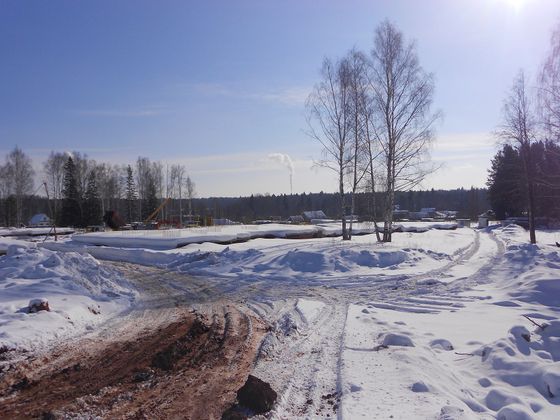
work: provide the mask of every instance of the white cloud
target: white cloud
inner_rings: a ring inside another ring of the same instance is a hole
[[[123,117],[127,118],[150,117],[161,115],[169,112],[168,108],[161,106],[155,106],[151,107],[126,109],[85,109],[73,110],[72,112],[79,115],[98,117]]]
[[[447,133],[439,136],[433,147],[432,158],[437,163],[442,164],[442,168],[427,177],[422,187],[441,189],[480,187],[485,187],[490,162],[497,148],[497,143],[491,133]]]
[[[300,106],[304,104],[312,88],[305,86],[292,86],[260,91],[249,91],[221,84],[213,83],[197,83],[195,84],[183,84],[178,86],[189,89],[197,93],[210,96],[223,96],[243,99],[247,99],[265,102],[274,103],[291,106]]]
[[[164,149],[155,154],[146,154],[140,151],[117,149],[85,149],[77,147],[75,149],[87,153],[90,158],[114,164],[134,164],[138,155],[147,155],[153,160],[168,164],[179,163],[184,164],[195,182],[200,196],[235,196],[261,193],[288,194],[293,186],[293,193],[326,191],[331,192],[336,190],[336,174],[331,170],[314,165],[313,157],[318,157],[320,153],[318,146],[315,154],[315,147],[303,147],[299,150],[289,150],[289,155],[275,151],[265,152],[246,152],[230,154],[218,154],[198,156],[188,155],[166,155]],[[440,136],[440,148],[436,142],[432,155],[435,162],[442,165],[441,169],[429,176],[423,184],[422,188],[453,188],[474,186],[479,187],[485,186],[487,171],[496,148],[490,137],[483,133],[477,134],[453,134]],[[37,170],[46,158],[51,150],[43,149],[26,150],[32,156]],[[290,159],[294,172],[290,177],[289,162],[286,157]],[[75,148],[67,147],[69,151]]]

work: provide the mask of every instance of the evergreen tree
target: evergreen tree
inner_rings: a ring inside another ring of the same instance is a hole
[[[511,146],[506,144],[493,158],[487,183],[488,187],[488,196],[491,207],[495,213],[497,218],[501,220],[509,216],[520,216],[526,208],[526,200],[524,192],[522,173],[522,163],[518,151]]]
[[[60,213],[60,220],[57,222],[62,226],[73,226],[75,227],[82,226],[82,216],[80,208],[80,198],[78,193],[76,177],[76,168],[72,157],[68,157],[66,164],[64,166],[64,179],[62,195],[63,196],[62,207]]]
[[[101,224],[102,216],[101,202],[97,186],[96,176],[94,171],[91,171],[88,177],[84,200],[83,224],[84,226],[97,225]]]
[[[536,165],[537,173],[536,200],[537,214],[549,218],[556,219],[560,219],[560,145],[549,141],[536,143],[532,146],[533,160]]]
[[[126,214],[127,222],[130,223],[135,221],[137,217],[136,214],[136,209],[135,202],[137,198],[136,188],[134,183],[133,170],[129,164],[127,167],[126,192]]]

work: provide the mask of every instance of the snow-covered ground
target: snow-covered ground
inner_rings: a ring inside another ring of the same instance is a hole
[[[39,247],[36,243],[0,238],[0,249],[6,249],[6,255],[0,258],[0,349],[36,349],[85,330],[92,329],[97,324],[119,313],[130,305],[136,294],[127,281],[115,271],[102,266],[96,259],[86,254],[71,252],[60,253]],[[27,310],[29,302],[34,299],[47,299],[51,310],[31,313]]]
[[[188,237],[191,243],[180,249],[155,250],[165,248],[154,234],[142,236],[140,241],[122,243],[118,234],[76,235],[73,241],[7,247],[8,255],[0,258],[0,344],[18,345],[50,339],[71,321],[92,328],[96,317],[87,307],[101,304],[103,315],[115,314],[127,306],[135,294],[118,273],[100,265],[96,259],[122,261],[156,267],[174,275],[165,278],[178,293],[193,293],[195,275],[197,291],[211,298],[225,298],[244,303],[252,313],[274,325],[262,344],[254,374],[271,383],[281,396],[273,414],[279,418],[338,416],[342,418],[439,418],[560,419],[560,249],[554,243],[560,240],[560,232],[537,232],[538,245],[527,244],[528,233],[515,225],[483,231],[470,229],[432,230],[423,233],[395,232],[393,244],[378,244],[374,235],[357,236],[349,243],[333,237],[310,239],[280,239],[290,235],[268,233],[244,243],[216,244],[216,232],[168,234]],[[36,297],[46,297],[54,309],[51,313],[28,314],[18,310]],[[86,238],[117,238],[101,246]],[[244,227],[232,227],[242,233]]]
[[[527,233],[517,226],[511,226],[493,231],[505,245],[505,254],[491,268],[474,274],[470,279],[479,284],[458,294],[452,288],[442,293],[428,291],[403,300],[393,307],[365,301],[350,305],[348,310],[341,367],[342,418],[413,418],[431,418],[439,412],[443,418],[455,418],[460,413],[465,418],[498,418],[503,419],[560,418],[560,323],[558,317],[560,306],[560,254],[557,247],[550,246],[559,233],[539,233],[540,245],[527,244]],[[546,328],[540,328],[530,322],[525,315]],[[379,377],[383,378],[383,387],[379,387]]]

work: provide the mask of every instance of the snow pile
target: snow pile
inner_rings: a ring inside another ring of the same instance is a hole
[[[256,239],[249,242],[232,244],[227,246],[212,243],[192,244],[179,250],[160,252],[173,261],[165,263],[162,258],[161,262],[166,268],[176,270],[193,275],[219,277],[241,282],[268,280],[292,282],[330,282],[343,279],[346,283],[360,280],[379,281],[388,276],[394,276],[401,279],[405,276],[415,276],[445,267],[461,256],[472,247],[475,232],[469,229],[461,229],[454,231],[432,230],[422,235],[410,233],[400,234],[393,243],[378,243],[373,235],[357,236],[351,241],[343,241],[338,238],[322,238],[302,240],[288,239]],[[141,259],[135,259],[135,252],[129,250],[130,257],[127,261],[143,263]],[[127,249],[115,249],[116,253],[125,254]],[[92,249],[96,256],[102,248]]]
[[[555,320],[545,325],[544,329],[538,328],[531,334],[524,326],[515,326],[510,329],[508,337],[485,346],[479,351],[483,365],[489,373],[490,384],[495,383],[504,383],[509,385],[513,388],[488,385],[489,391],[485,398],[487,407],[498,412],[508,405],[516,404],[515,410],[521,409],[522,412],[538,412],[544,407],[546,400],[555,405],[560,403],[560,334],[560,321]],[[526,388],[522,394],[516,390]],[[536,393],[531,391],[537,391],[542,398],[538,397]]]
[[[318,242],[302,248],[293,246],[289,248],[270,248],[267,252],[254,248],[236,250],[229,246],[219,252],[199,250],[181,254],[167,267],[190,274],[207,276],[218,275],[226,277],[249,279],[265,276],[277,279],[324,279],[347,278],[349,274],[364,276],[372,276],[388,270],[393,271],[399,268],[413,272],[419,268],[412,269],[421,261],[425,268],[432,268],[450,261],[450,255],[432,253],[428,253],[423,250],[403,250],[386,247],[357,245],[347,246],[332,246],[327,242]]]
[[[329,237],[306,239],[268,239],[260,238],[226,245],[209,242],[188,245],[182,248],[162,250],[93,246],[73,241],[44,243],[41,247],[58,251],[88,253],[99,259],[128,262],[146,265],[153,265],[193,275],[229,280],[228,290],[235,287],[235,283],[268,280],[294,282],[331,282],[335,280],[353,282],[365,280],[375,282],[391,277],[401,279],[443,269],[459,259],[474,246],[473,241],[478,234],[470,229],[452,230],[431,230],[425,234],[403,233],[395,236],[393,243],[377,243],[375,235],[355,236],[352,241],[343,241],[339,238]],[[153,239],[148,232],[147,241]]]
[[[59,338],[81,330],[88,329],[108,316],[118,312],[129,306],[135,295],[131,290],[131,286],[113,270],[101,266],[97,260],[89,255],[72,252],[59,253],[38,247],[32,243],[21,242],[7,247],[7,254],[0,261],[0,348],[8,349],[19,348],[30,348],[46,344],[54,338]],[[51,311],[39,311],[35,313],[29,313],[28,308],[29,302],[37,299],[47,299]]]
[[[419,233],[426,232],[431,229],[446,230],[455,230],[458,226],[456,222],[400,222],[393,224],[393,230],[396,232],[415,232]]]
[[[294,225],[273,223],[261,225],[234,225],[164,230],[139,230],[108,232],[99,232],[73,235],[72,239],[77,242],[90,245],[101,245],[117,247],[142,248],[147,248],[159,250],[172,249],[188,245],[209,242],[221,244],[228,244],[262,238],[273,238],[296,239],[330,237],[342,236],[341,226],[339,222],[332,222],[315,225]],[[454,229],[458,226],[454,223],[422,223],[404,223],[398,226],[400,231],[413,232],[423,232],[434,229]],[[375,230],[373,223],[369,222],[353,223],[353,235],[373,234]]]

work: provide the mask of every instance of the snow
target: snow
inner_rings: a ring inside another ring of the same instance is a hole
[[[54,235],[54,232],[51,227],[40,227],[36,228],[0,228],[0,237],[10,236],[17,237],[44,236],[47,235]],[[73,228],[61,227],[57,227],[56,230],[58,235],[66,235],[74,233],[75,230]]]
[[[316,320],[320,312],[324,309],[325,305],[323,302],[305,299],[298,299],[296,309],[299,313],[303,321],[308,324]]]
[[[342,287],[349,282],[359,281],[364,284],[378,282],[388,276],[416,276],[445,267],[472,248],[475,232],[469,229],[461,229],[454,231],[433,230],[425,234],[397,233],[392,244],[377,244],[375,234],[356,236],[349,242],[332,237],[312,239],[269,239],[259,238],[246,242],[227,244],[217,244],[209,240],[202,243],[192,243],[179,249],[158,250],[141,248],[90,246],[96,240],[75,239],[99,234],[74,235],[72,242],[48,242],[44,246],[54,250],[72,250],[89,253],[97,258],[124,261],[147,265],[155,265],[193,275],[224,278],[240,282],[257,281],[263,278],[279,280],[295,285],[301,282],[327,283],[333,287]],[[147,232],[145,240],[158,241],[157,232]],[[104,242],[110,243],[113,237],[101,234]],[[262,230],[269,233],[275,230]]]
[[[340,223],[322,223],[315,225],[295,225],[270,223],[262,225],[230,225],[182,229],[160,230],[138,230],[88,233],[74,235],[73,240],[80,243],[91,245],[103,245],[117,247],[146,248],[159,250],[176,248],[191,244],[197,244],[207,242],[226,244],[260,238],[296,238],[338,236],[342,234]],[[451,229],[457,226],[453,223],[408,223],[404,225],[407,231],[426,231],[432,229]],[[353,235],[370,234],[374,232],[374,224],[366,222],[353,224]]]
[[[129,284],[114,271],[100,265],[98,261],[89,255],[72,252],[59,253],[38,247],[35,243],[19,241],[16,245],[12,241],[1,237],[0,244],[7,250],[7,254],[0,259],[0,348],[9,349],[26,349],[39,348],[50,343],[91,328],[128,307],[134,299],[135,293]],[[44,300],[48,301],[51,312],[43,311],[29,313],[27,309],[29,305]]]
[[[410,299],[390,305],[377,305],[373,302],[365,305],[351,305],[348,312],[343,353],[342,388],[347,389],[358,383],[361,393],[345,393],[342,400],[342,418],[431,418],[443,410],[446,404],[474,417],[513,419],[538,418],[558,418],[560,398],[560,321],[556,320],[560,305],[557,292],[558,274],[556,264],[560,253],[548,244],[556,232],[542,232],[544,245],[526,245],[527,233],[516,226],[494,230],[494,234],[505,244],[504,260],[474,276],[477,283],[473,288],[445,297],[446,305],[435,305],[436,301],[444,302],[443,296],[426,296],[421,299]],[[533,325],[522,315],[529,315],[546,325],[544,330]],[[415,347],[390,347],[402,342],[412,341]],[[380,389],[373,377],[383,377],[384,386]],[[389,348],[378,347],[380,338]],[[453,281],[460,286],[460,278]]]
[[[393,243],[378,244],[374,234],[364,234],[345,242],[336,237],[338,225],[292,226],[288,225],[228,226],[184,230],[115,232],[74,235],[72,240],[37,244],[1,238],[0,245],[8,254],[0,259],[0,345],[30,347],[79,329],[92,328],[104,317],[114,316],[127,307],[135,296],[131,286],[114,271],[99,265],[98,259],[129,262],[197,276],[220,298],[234,296],[272,326],[262,343],[254,371],[281,394],[272,417],[288,418],[300,415],[326,417],[325,396],[336,395],[338,418],[529,419],[560,419],[560,249],[554,244],[560,240],[559,231],[537,231],[538,245],[528,244],[528,233],[516,225],[478,230],[436,224],[403,223],[403,232],[393,234]],[[52,311],[29,314],[22,310],[31,299],[47,298]],[[91,305],[99,305],[101,316],[91,313]],[[369,226],[358,225],[358,231],[366,233]],[[427,226],[440,228],[419,233]]]

